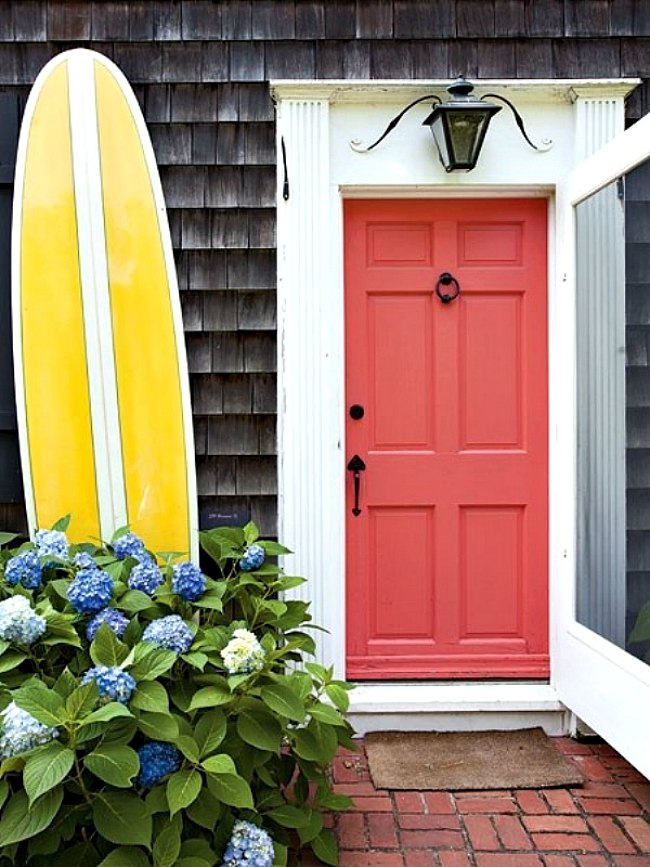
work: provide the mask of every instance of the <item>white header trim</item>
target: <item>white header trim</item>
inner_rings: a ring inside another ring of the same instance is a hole
[[[454,79],[420,79],[402,80],[396,79],[352,80],[290,80],[281,79],[270,81],[271,93],[276,100],[293,99],[323,99],[333,103],[348,103],[391,102],[401,98],[405,100],[421,95],[423,90],[443,90],[451,84]],[[496,88],[505,89],[521,98],[532,99],[539,102],[555,102],[574,103],[577,97],[590,98],[625,97],[641,83],[640,77],[619,79],[472,79],[477,95]]]

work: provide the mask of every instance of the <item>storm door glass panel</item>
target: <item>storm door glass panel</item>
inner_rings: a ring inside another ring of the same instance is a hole
[[[578,448],[577,453],[578,510],[578,565],[576,603],[576,620],[637,657],[650,661],[650,164],[646,162],[576,206]]]
[[[578,529],[577,620],[619,646],[623,646],[625,637],[625,328],[624,207],[618,182],[614,182],[576,206],[577,398],[578,418],[577,474],[578,492]]]

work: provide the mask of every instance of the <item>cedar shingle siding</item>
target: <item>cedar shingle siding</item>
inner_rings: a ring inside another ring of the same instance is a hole
[[[220,2],[34,2],[0,4],[0,91],[19,98],[21,108],[36,74],[55,53],[76,46],[91,47],[116,61],[132,83],[151,132],[167,201],[178,270],[192,384],[201,515],[205,524],[253,517],[269,535],[276,530],[275,389],[275,164],[274,111],[267,84],[270,78],[446,78],[462,73],[471,78],[538,78],[650,76],[650,3],[646,0],[354,0],[328,2],[224,0]],[[632,120],[647,112],[648,88],[645,83],[631,98],[627,113]],[[19,528],[24,520],[20,506],[0,505],[3,526]]]

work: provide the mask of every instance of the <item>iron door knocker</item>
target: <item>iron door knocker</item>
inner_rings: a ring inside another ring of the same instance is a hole
[[[443,304],[448,304],[459,296],[460,286],[456,278],[455,278],[448,272],[442,272],[436,285],[436,292]],[[446,287],[452,285],[454,290],[450,293],[443,292],[441,287]]]

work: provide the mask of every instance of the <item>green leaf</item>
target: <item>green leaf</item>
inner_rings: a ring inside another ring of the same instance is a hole
[[[58,531],[65,532],[70,524],[71,516],[72,515],[68,514],[59,519],[53,524],[51,529]]]
[[[222,814],[223,808],[220,802],[216,800],[207,788],[203,788],[196,800],[188,807],[186,812],[188,817],[196,824],[210,831],[214,829]]]
[[[244,537],[247,544],[250,545],[258,540],[259,536],[259,529],[255,523],[250,520],[243,528]]]
[[[226,774],[235,775],[237,774],[237,770],[232,758],[226,754],[219,754],[206,759],[201,763],[203,768],[211,774]]]
[[[129,702],[130,706],[147,711],[161,713],[167,713],[169,709],[168,694],[164,687],[156,681],[146,681],[139,683]]]
[[[22,709],[29,713],[40,722],[48,726],[57,726],[66,722],[66,714],[63,700],[57,693],[42,686],[37,686],[32,682],[18,690],[13,696],[15,703]]]
[[[262,688],[261,693],[262,700],[273,710],[283,716],[295,721],[300,722],[304,720],[306,713],[305,708],[303,703],[293,691],[290,687],[280,683],[275,683]]]
[[[77,687],[77,679],[66,666],[61,673],[54,684],[53,688],[63,699],[67,699],[74,691]]]
[[[96,794],[93,804],[93,818],[96,829],[108,842],[127,845],[142,845],[150,849],[152,832],[152,818],[144,802],[135,794],[124,792],[114,792],[105,790]]]
[[[199,536],[201,548],[218,564],[224,559],[221,544],[210,536],[208,532],[201,532]]]
[[[184,712],[188,711],[195,689],[193,682],[184,679],[173,681],[170,686],[170,696],[174,705]]]
[[[78,687],[67,697],[65,705],[66,711],[70,719],[75,721],[83,718],[91,712],[97,703],[99,693],[96,681],[92,681],[87,684]]]
[[[181,839],[179,829],[174,825],[170,825],[157,836],[153,848],[154,863],[155,867],[175,867],[181,848]]]
[[[28,657],[25,653],[13,650],[4,653],[0,658],[0,673],[8,672],[19,666]]]
[[[83,719],[80,726],[82,728],[89,725],[102,722],[106,722],[118,717],[132,717],[131,713],[126,706],[118,702],[110,702],[94,711]]]
[[[134,590],[128,590],[117,600],[117,607],[128,613],[136,613],[150,608],[155,604],[151,598],[147,594],[142,591]]]
[[[326,864],[337,867],[338,863],[338,855],[336,839],[333,832],[329,829],[325,828],[311,841],[312,848],[317,857]]]
[[[324,791],[318,795],[318,803],[320,807],[324,807],[330,810],[336,810],[338,811],[345,810],[351,807],[353,803],[352,798],[348,796],[328,791]]]
[[[345,726],[346,722],[335,708],[321,703],[311,705],[308,709],[309,714],[315,719],[328,725],[339,726]]]
[[[338,742],[333,729],[328,726],[323,726],[313,719],[305,729],[295,729],[295,751],[301,758],[311,762],[317,762],[321,765],[328,765],[334,756]]]
[[[193,667],[201,671],[204,669],[209,660],[208,656],[201,652],[193,651],[193,652],[182,654],[181,658]]]
[[[52,742],[33,753],[27,760],[23,772],[23,785],[28,796],[30,809],[36,799],[59,784],[66,776],[74,764],[74,752],[57,742]]]
[[[212,861],[207,861],[201,858],[190,856],[192,857],[182,858],[176,862],[176,867],[211,867],[216,862]]]
[[[133,785],[132,781],[139,771],[140,765],[138,755],[135,750],[125,745],[106,743],[102,743],[84,758],[84,765],[90,772],[103,781],[118,788],[129,788]]]
[[[322,814],[316,810],[310,810],[311,815],[306,825],[298,829],[301,844],[304,845],[312,840],[319,834],[323,827],[323,821]]]
[[[137,720],[138,726],[144,734],[154,740],[175,741],[179,734],[178,725],[174,717],[169,714],[153,713],[142,712]]]
[[[181,735],[176,739],[175,744],[178,748],[189,761],[195,764],[199,762],[200,758],[198,746],[194,738],[186,735]]]
[[[288,859],[288,848],[284,845],[274,841],[274,856],[273,867],[287,867]]]
[[[97,867],[150,867],[150,861],[142,850],[135,848],[122,846],[115,849],[105,858],[101,862]]]
[[[9,785],[5,779],[0,782],[0,808],[3,806],[10,792]]]
[[[167,801],[165,786],[156,785],[147,793],[145,800],[147,807],[152,814],[164,812],[166,813],[170,810]]]
[[[207,592],[199,599],[192,603],[197,607],[210,609],[222,612],[223,610],[223,603],[221,597],[221,595],[213,592]]]
[[[10,799],[3,813],[0,825],[0,847],[8,846],[36,835],[49,826],[58,811],[63,799],[63,788],[59,786],[46,793],[30,807],[28,801],[28,797],[25,791],[20,791]]]
[[[345,689],[335,683],[326,684],[325,691],[328,697],[341,713],[346,713],[349,707],[349,696]]]
[[[630,634],[629,639],[630,642],[638,642],[650,639],[650,602],[647,602],[640,610],[633,628]]]
[[[182,769],[171,775],[167,783],[167,798],[172,816],[180,810],[185,808],[191,804],[198,796],[201,790],[202,784],[202,775],[195,769]]]
[[[193,697],[189,709],[190,711],[205,707],[210,708],[219,705],[226,704],[232,700],[233,696],[227,688],[222,686],[212,685],[214,686],[208,686],[198,690]]]
[[[274,586],[281,591],[286,591],[300,586],[306,583],[306,579],[298,576],[282,576]]]
[[[18,534],[6,532],[0,532],[0,547],[8,544],[17,538],[18,538]]]
[[[263,548],[267,555],[272,556],[279,556],[293,553],[291,550],[276,542],[263,540],[257,543]]]
[[[242,808],[254,809],[254,803],[250,787],[246,781],[240,776],[231,774],[226,774],[217,776],[208,775],[208,787],[211,793],[220,801],[231,806]]]
[[[244,742],[263,750],[277,751],[281,744],[283,732],[281,725],[273,715],[264,711],[244,710],[237,719],[237,732]]]
[[[115,634],[106,623],[102,623],[97,631],[96,635],[90,647],[90,654],[91,658],[96,665],[103,665],[112,667],[118,666],[125,660],[129,653],[128,647],[120,641]]]
[[[305,669],[316,679],[321,682],[329,682],[331,679],[328,669],[318,663],[312,662],[305,662]]]
[[[284,827],[295,829],[301,828],[307,826],[311,818],[312,811],[308,808],[302,808],[286,804],[268,812],[267,815],[276,822]]]
[[[195,736],[201,758],[205,758],[221,744],[226,733],[226,718],[223,712],[218,710],[205,712],[196,723],[195,730]]]
[[[129,672],[138,682],[154,680],[171,669],[178,657],[175,652],[146,643],[135,646],[135,663],[129,667]]]

